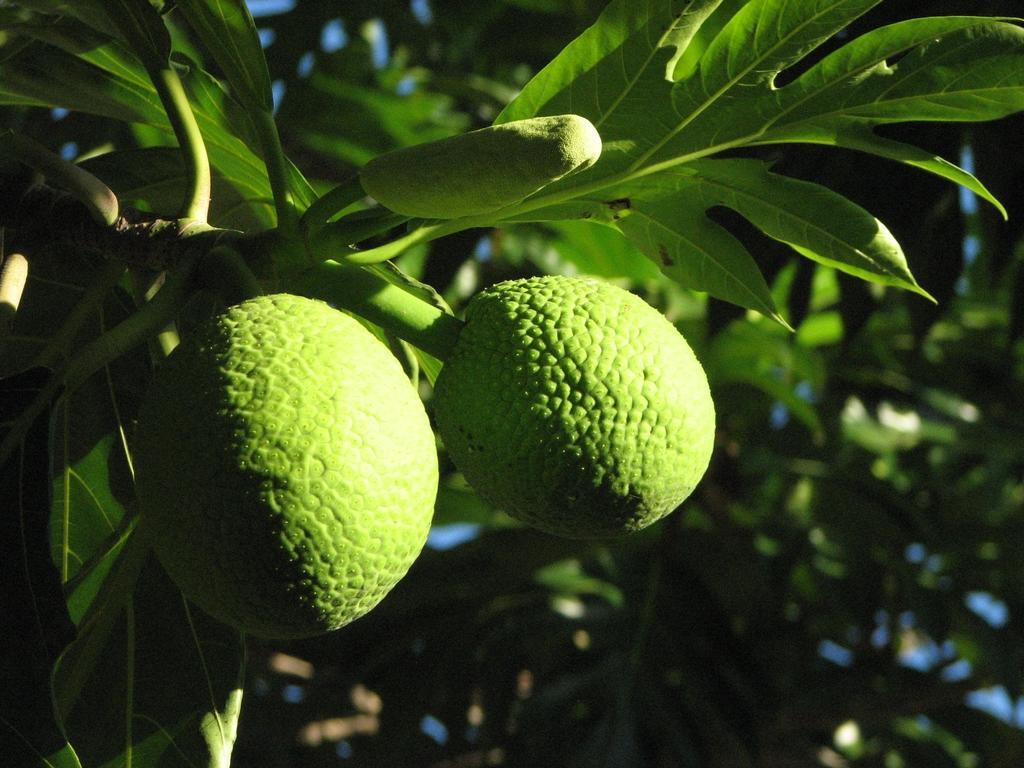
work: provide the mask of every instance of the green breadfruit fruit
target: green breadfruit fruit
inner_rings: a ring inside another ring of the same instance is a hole
[[[447,219],[488,213],[518,202],[545,186],[571,173],[586,169],[597,161],[601,152],[601,137],[588,119],[575,115],[561,115],[526,119],[489,127],[452,137],[401,149],[376,157],[364,166],[359,175],[366,192],[384,206],[399,214],[412,217]]]
[[[160,561],[185,595],[213,616],[253,635],[278,638],[306,637],[333,630],[368,612],[393,588],[422,550],[430,524],[438,480],[435,440],[420,399],[399,364],[383,344],[355,320],[319,301],[282,294],[248,300],[211,319],[183,342],[158,369],[140,412],[134,455],[138,496]]]
[[[659,313],[635,295],[603,282],[583,278],[545,277],[499,283],[474,297],[467,308],[465,327],[437,379],[434,395],[435,420],[451,459],[484,499],[538,529],[573,538],[603,537],[638,530],[670,513],[689,495],[708,467],[714,438],[714,408],[705,373],[683,336]]]

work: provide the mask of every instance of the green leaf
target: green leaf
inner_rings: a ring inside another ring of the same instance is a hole
[[[82,167],[97,176],[112,189],[122,203],[157,212],[175,210],[184,193],[186,181],[181,153],[173,148],[149,147],[144,149],[115,151],[93,157],[81,163]],[[214,174],[209,220],[212,225],[242,231],[263,230],[274,224],[273,203],[264,196],[265,189],[260,188],[246,192],[241,186],[226,179],[219,164]]]
[[[600,226],[586,221],[562,221],[551,224],[556,236],[551,245],[563,260],[575,266],[581,273],[606,278],[628,278],[637,284],[658,277],[658,269],[651,260],[641,258],[636,245],[615,228],[608,226]]]
[[[706,210],[713,204],[705,200],[699,185],[688,184],[684,181],[681,185],[669,184],[667,189],[653,183],[646,185],[630,198],[630,208],[618,223],[619,229],[668,276],[686,288],[706,292],[712,296],[758,311],[786,325],[779,313],[763,276],[747,249],[725,229],[707,217]]]
[[[271,113],[273,106],[270,78],[265,58],[253,18],[243,0],[178,0],[179,9],[194,29],[223,72],[231,88],[232,94],[249,110]]]
[[[112,757],[142,765],[198,765],[227,768],[237,729],[245,655],[242,636],[188,605],[157,563],[137,530],[122,557],[121,567],[110,577],[78,640],[67,650],[55,674],[55,687],[70,737],[86,765],[109,765]]]
[[[633,137],[636,128],[622,132],[616,123],[605,126],[605,122],[628,110],[639,100],[649,97],[649,79],[663,81],[667,90],[666,73],[671,72],[675,61],[703,22],[722,0],[673,0],[663,3],[628,0],[613,0],[593,25],[571,43],[524,87],[520,94],[495,120],[496,124],[544,114],[574,113],[587,117],[596,125],[606,143],[622,135]],[[675,57],[668,59],[657,50],[666,46],[675,50]]]
[[[171,40],[169,32],[158,12],[148,0],[107,0],[105,9],[110,19],[145,65],[148,71],[156,71],[167,65],[171,52]]]
[[[157,127],[169,138],[172,132],[161,103],[144,69],[134,56],[116,41],[77,25],[32,25],[19,28],[21,34],[34,40],[29,46],[4,63],[0,78],[0,103],[18,103],[65,107],[74,110]],[[237,189],[240,196],[249,203],[250,210],[241,215],[263,220],[266,203],[272,196],[264,164],[257,154],[259,144],[245,111],[228,96],[219,82],[187,57],[177,54],[174,63],[184,83],[214,168]],[[310,184],[294,166],[289,164],[291,187],[299,204],[308,205],[315,196]]]
[[[738,11],[711,42],[689,77],[677,83],[672,90],[671,109],[658,115],[670,129],[666,135],[655,137],[651,147],[635,163],[634,168],[681,155],[677,145],[680,140],[699,134],[711,144],[718,143],[707,124],[715,125],[714,113],[726,105],[736,102],[752,108],[752,96],[770,90],[778,74],[787,67],[794,64],[881,0],[810,0],[800,3],[781,3],[774,0],[751,0]],[[754,109],[743,109],[744,113],[754,114]]]
[[[914,291],[928,297],[912,277],[900,246],[881,222],[857,205],[822,186],[770,173],[766,164],[756,160],[733,159],[729,160],[701,159],[618,189],[629,203],[617,226],[671,277],[684,286],[756,310],[787,325],[779,315],[765,281],[750,254],[730,233],[706,217],[708,209],[721,205],[738,212],[768,236],[786,243],[808,258],[868,280]]]
[[[804,255],[818,262],[875,282],[899,287],[927,295],[917,284],[909,270],[902,249],[885,226],[861,207],[823,186],[770,173],[766,164],[755,160],[718,160],[704,159],[687,165],[678,172],[690,177],[702,188],[705,201],[726,206],[740,213],[770,237],[788,244]]]
[[[3,61],[0,71],[0,103],[63,107],[73,110],[129,122],[165,123],[166,119],[160,102],[148,81],[142,83],[125,69],[124,49],[112,41],[101,47],[89,49],[79,56],[70,54],[56,46],[37,41],[25,46],[14,56]],[[29,33],[35,34],[35,29],[25,29]]]
[[[116,35],[118,30],[112,23],[104,7],[104,0],[18,0],[18,6],[62,18],[72,17],[79,20],[94,29],[107,34]]]
[[[47,757],[55,764],[79,768],[74,751],[70,748],[60,720],[55,716],[50,682],[53,663],[75,636],[61,590],[60,575],[50,557],[48,530],[51,483],[44,468],[49,466],[52,451],[49,402],[28,428],[28,433],[0,465],[0,597],[0,613],[4,618],[4,630],[0,635],[0,753],[10,765],[47,765]],[[34,368],[0,380],[0,436],[6,437],[9,424],[42,394],[51,372],[43,368]]]
[[[902,122],[911,120],[974,121],[995,119],[1024,109],[1024,74],[1019,70],[1020,57],[1024,50],[1024,29],[1014,25],[973,17],[952,17],[935,20],[926,18],[875,30],[826,58],[779,93],[779,114],[768,127],[825,119],[837,114],[868,119],[878,123]],[[912,50],[892,65],[885,60],[916,44]]]
[[[115,443],[113,434],[108,434],[75,462],[67,454],[70,447],[68,436],[73,408],[64,408],[63,412],[64,456],[60,457],[62,466],[55,477],[53,514],[54,522],[54,557],[62,566],[65,581],[75,575],[83,564],[101,548],[110,535],[118,530],[125,513],[121,504],[114,496],[110,474],[110,453],[121,449]]]
[[[878,28],[837,49],[786,85],[776,85],[781,73],[877,4],[880,0],[811,0],[801,3],[754,0],[744,3],[674,3],[627,14],[625,3],[612,3],[600,18],[524,88],[498,121],[569,111],[587,116],[600,130],[606,151],[595,168],[551,185],[508,216],[509,221],[577,216],[607,221],[606,210],[627,195],[634,204],[629,212],[611,219],[679,283],[775,316],[767,290],[749,255],[734,238],[703,216],[713,204],[733,207],[769,236],[786,242],[808,257],[867,279],[922,292],[909,272],[900,247],[881,223],[853,204],[822,189],[739,165],[718,167],[739,173],[735,180],[696,164],[700,158],[737,147],[786,142],[830,144],[894,159],[961,184],[1005,211],[992,194],[972,174],[929,152],[876,135],[872,128],[883,123],[916,120],[991,120],[1024,109],[1024,69],[1020,65],[1024,29],[985,17],[944,17],[915,19]],[[667,59],[670,75],[684,78],[673,84],[665,77]],[[668,183],[659,177],[674,168]]]

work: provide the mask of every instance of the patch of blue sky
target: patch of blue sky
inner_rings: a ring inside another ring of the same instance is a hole
[[[335,752],[340,759],[350,759],[353,755],[353,749],[351,744],[346,740],[340,740],[335,747]]]
[[[417,89],[418,84],[416,78],[411,75],[407,75],[400,79],[395,88],[396,93],[401,96],[409,95]]]
[[[769,414],[769,423],[772,429],[778,430],[786,426],[790,420],[790,411],[781,401],[775,401],[772,405]]]
[[[965,264],[970,265],[975,261],[981,250],[981,241],[978,236],[971,234],[964,237],[962,245],[962,254]]]
[[[966,693],[965,698],[965,704],[969,707],[985,712],[1009,724],[1019,727],[1024,727],[1024,697],[1019,697],[1015,700],[1011,698],[1005,686],[993,686]]]
[[[446,744],[448,738],[448,729],[442,722],[432,715],[426,714],[420,722],[420,730],[426,735],[440,745]]]
[[[279,79],[272,82],[271,88],[273,103],[273,109],[275,113],[278,109],[286,91],[286,83],[282,80]]]
[[[818,648],[818,655],[823,658],[841,667],[849,667],[853,661],[853,652],[849,649],[830,640],[826,639],[820,642]]]
[[[887,645],[891,638],[891,634],[889,625],[890,619],[888,612],[884,610],[878,610],[875,615],[875,626],[870,636],[870,641],[873,647],[877,648],[881,648]]]
[[[950,641],[945,641],[940,645],[929,637],[920,641],[915,645],[899,652],[899,662],[902,666],[922,672],[930,671],[939,664],[953,660],[956,654],[955,645]]]
[[[966,593],[964,600],[966,607],[994,628],[1003,628],[1009,620],[1009,609],[1006,603],[987,592],[980,591]]]
[[[453,523],[451,524],[433,526],[428,535],[426,546],[431,549],[439,551],[445,551],[476,538],[480,533],[482,526],[472,523]]]
[[[970,677],[973,671],[970,662],[965,659],[959,659],[941,669],[940,678],[946,682],[958,682],[966,679]]]
[[[296,67],[296,71],[299,77],[307,77],[312,71],[315,64],[315,54],[311,51],[306,51],[300,58]]]
[[[259,28],[257,32],[261,45],[261,47],[265,49],[272,45],[276,38],[276,31],[271,28]]]
[[[292,11],[296,5],[296,0],[246,0],[246,4],[251,14],[254,18],[258,18],[282,14]]]
[[[321,31],[320,40],[320,46],[322,50],[328,53],[333,53],[345,47],[348,43],[349,37],[346,29],[342,20],[337,17],[327,22]]]
[[[904,557],[907,562],[914,564],[919,564],[923,562],[927,556],[927,550],[923,544],[919,542],[912,542],[906,546],[904,553]]]
[[[304,688],[298,685],[288,684],[282,690],[282,698],[289,703],[299,703],[303,701],[306,693]]]
[[[976,194],[962,185],[959,189],[959,203],[961,211],[964,215],[972,215],[977,213],[978,209],[978,202]],[[974,154],[972,148],[968,145],[964,145],[961,149],[959,160],[960,166],[968,172],[973,174],[975,170]]]
[[[382,19],[373,19],[367,22],[365,29],[365,35],[371,47],[371,58],[374,68],[381,69],[387,65],[390,58],[390,45],[386,26]]]
[[[473,252],[473,256],[477,261],[484,262],[488,261],[493,256],[493,245],[490,237],[480,237],[475,246]]]
[[[427,25],[433,22],[433,12],[429,0],[411,0],[410,4],[410,8],[413,15],[420,24]]]

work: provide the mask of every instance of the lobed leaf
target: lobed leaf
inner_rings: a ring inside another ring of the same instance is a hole
[[[699,186],[685,184],[671,191],[650,187],[631,198],[631,210],[618,223],[619,229],[668,276],[686,288],[705,292],[714,297],[758,311],[783,323],[767,285],[756,263],[742,243],[724,228],[707,217],[706,210],[712,204],[705,200]]]
[[[697,164],[699,158],[742,146],[799,142],[825,144],[867,152],[912,166],[967,187],[1006,214],[997,199],[970,173],[933,153],[875,134],[875,125],[914,120],[992,120],[1024,109],[1024,29],[989,17],[957,16],[913,19],[872,30],[832,52],[784,85],[777,84],[791,67],[877,4],[880,0],[815,0],[803,3],[751,0],[745,3],[727,2],[646,4],[629,15],[624,2],[612,2],[600,18],[531,81],[498,121],[569,111],[588,117],[600,129],[606,150],[595,169],[547,187],[508,220],[548,219],[571,215],[605,221],[601,208],[622,197],[625,187],[635,204],[617,225],[680,284],[777,316],[757,267],[738,241],[703,215],[709,206],[721,204],[736,209],[769,236],[787,242],[804,255],[863,278],[920,292],[900,249],[884,225],[859,208],[826,191],[739,165],[718,167],[738,172],[733,180]],[[816,224],[808,216],[829,214]]]
[[[770,173],[763,161],[702,159],[624,187],[630,207],[617,226],[671,277],[684,286],[756,310],[783,323],[770,292],[753,258],[735,237],[707,217],[707,210],[723,205],[739,213],[768,236],[786,243],[808,258],[870,280],[927,294],[919,287],[908,269],[902,249],[885,226],[864,209],[822,186]]]
[[[861,277],[925,294],[911,275],[901,248],[884,224],[862,208],[823,186],[770,173],[765,163],[753,160],[718,160],[704,159],[690,164],[680,172],[692,172],[695,182],[704,188],[705,199],[732,208],[749,220],[769,236],[790,245],[811,259]]]

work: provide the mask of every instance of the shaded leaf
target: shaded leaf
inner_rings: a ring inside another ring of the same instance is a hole
[[[183,159],[176,149],[160,147],[151,147],[143,149],[115,151],[90,158],[82,163],[82,167],[99,177],[116,193],[121,202],[157,212],[174,211],[186,188]],[[243,231],[261,230],[271,226],[274,220],[272,201],[257,193],[264,190],[250,190],[251,197],[245,197],[242,188],[225,177],[218,166],[213,176],[213,188],[211,198],[210,223],[216,226]]]
[[[746,248],[724,228],[709,219],[706,214],[708,206],[698,187],[685,187],[671,194],[658,194],[648,200],[637,197],[629,212],[618,223],[619,228],[650,259],[660,266],[662,271],[685,288],[706,292],[710,295],[755,310],[782,322],[763,276]]]
[[[167,64],[171,51],[171,40],[169,32],[156,8],[147,0],[107,0],[105,9],[111,21],[126,39],[133,50],[144,63],[147,69],[153,71],[159,70]]]
[[[181,12],[196,31],[224,74],[234,95],[247,110],[269,112],[274,109],[269,72],[254,22],[246,4],[241,0],[177,0]]]
[[[57,47],[39,42],[33,42],[20,49],[16,55],[3,61],[0,71],[0,103],[61,107],[129,122],[163,123],[166,119],[160,102],[148,81],[143,85],[123,71],[123,59],[115,43],[109,43],[106,49],[95,50],[84,58],[69,54]]]
[[[11,630],[0,633],[0,731],[0,752],[10,764],[39,765],[51,764],[80,768],[74,751],[68,743],[61,722],[55,715],[50,683],[53,663],[76,635],[61,590],[60,575],[50,557],[48,526],[51,491],[48,469],[51,459],[50,406],[33,421],[25,437],[0,465],[0,605],[5,627]],[[0,435],[7,436],[7,425],[40,395],[52,372],[36,367],[0,381]]]
[[[245,654],[241,635],[188,605],[155,561],[137,530],[121,564],[104,585],[104,593],[87,621],[81,637],[62,659],[54,680],[66,725],[79,753],[88,765],[105,765],[116,759],[129,759],[144,765],[228,767],[237,728]]]
[[[72,17],[78,19],[94,29],[109,34],[117,34],[117,29],[112,23],[104,6],[104,0],[19,0],[17,5],[50,15],[61,17]]]

